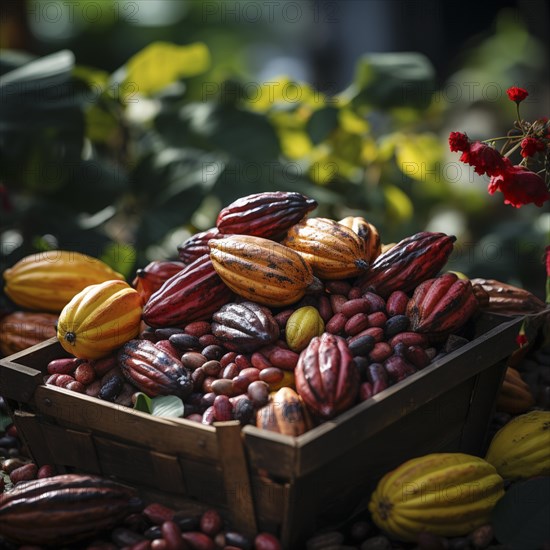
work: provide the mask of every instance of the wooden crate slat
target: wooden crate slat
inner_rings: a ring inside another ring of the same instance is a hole
[[[159,490],[166,491],[177,492],[183,496],[186,494],[186,490],[183,476],[180,468],[180,464],[176,456],[171,455],[154,451],[150,451],[152,462],[152,470],[151,475],[155,481],[155,485]]]
[[[55,464],[55,459],[49,447],[48,442],[42,429],[43,417],[23,410],[14,410],[12,416],[18,431],[19,436],[30,453],[33,460],[40,466],[47,464]]]
[[[256,518],[249,475],[241,437],[241,427],[239,421],[231,421],[227,422],[215,422],[215,426],[219,445],[219,457],[223,473],[224,486],[227,496],[227,505],[232,517],[232,525],[234,529],[248,536],[254,536],[257,532]]]
[[[39,386],[34,393],[33,406],[41,413],[71,425],[85,426],[97,433],[113,436],[117,439],[130,441],[166,453],[185,453],[193,457],[210,460],[217,456],[217,442],[214,428],[187,421],[173,422],[164,418],[156,417],[121,406],[52,386]]]
[[[255,474],[250,475],[258,523],[266,530],[276,531],[280,529],[285,516],[285,510],[289,487],[289,483],[278,483],[268,478]]]
[[[192,460],[183,455],[178,455],[181,470],[183,474],[185,486],[188,492],[188,496],[204,503],[218,507],[219,506],[227,508],[227,496],[224,485],[221,467],[216,463],[207,463],[203,461]]]

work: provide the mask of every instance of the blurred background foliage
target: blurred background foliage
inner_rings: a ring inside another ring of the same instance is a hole
[[[315,198],[320,203],[316,214],[336,218],[360,214],[377,226],[385,244],[421,230],[443,231],[459,238],[449,266],[470,276],[490,277],[522,286],[544,298],[543,252],[550,232],[550,213],[533,205],[517,210],[503,204],[501,195],[488,196],[486,179],[477,176],[448,151],[447,136],[451,130],[466,131],[472,139],[484,139],[507,132],[514,120],[514,107],[504,92],[511,85],[521,85],[531,91],[522,114],[527,120],[549,115],[548,34],[539,24],[549,10],[545,2],[487,2],[467,29],[464,11],[475,4],[448,2],[412,2],[353,1],[243,2],[204,0],[94,0],[5,2],[0,25],[1,166],[0,171],[0,266],[2,270],[30,252],[51,248],[78,250],[100,257],[131,279],[135,270],[153,259],[175,258],[177,245],[194,232],[213,226],[219,209],[238,197],[263,190],[295,190]]]

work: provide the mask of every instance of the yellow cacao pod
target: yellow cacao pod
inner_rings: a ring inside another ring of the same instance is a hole
[[[373,520],[382,530],[403,541],[416,541],[419,534],[425,532],[446,537],[461,536],[469,533],[481,525],[488,523],[491,511],[498,500],[504,495],[503,480],[492,465],[478,457],[460,453],[434,453],[409,460],[384,476],[379,482],[369,502],[369,507]]]
[[[366,256],[370,263],[380,255],[381,251],[381,241],[379,233],[376,227],[367,221],[364,217],[358,216],[347,216],[338,222],[352,229],[365,242]]]
[[[497,402],[496,407],[498,411],[505,412],[511,414],[519,414],[525,412],[535,405],[535,400],[532,394],[529,386],[521,377],[519,372],[514,368],[509,366],[506,370],[505,376],[497,398]]]
[[[535,410],[516,417],[501,428],[494,436],[487,451],[486,460],[493,465],[504,479],[518,479],[550,475],[550,411]]]
[[[308,218],[290,228],[283,243],[297,252],[310,264],[315,275],[323,279],[332,280],[353,277],[365,273],[369,264],[364,240],[351,229],[342,224],[330,219],[316,217],[318,218]]]
[[[68,302],[79,292],[87,286],[110,280],[124,280],[124,276],[112,269],[102,261],[87,255],[76,252],[60,250],[52,250],[29,255],[22,259],[13,266],[5,270],[3,274],[5,283],[4,289],[9,298],[19,306],[33,310],[59,313]]]
[[[139,334],[142,310],[140,294],[123,281],[113,280],[94,285],[88,286],[75,296],[61,311],[58,322],[57,335],[59,341],[65,350],[79,358],[88,359],[96,359],[107,355]]]
[[[264,238],[245,235],[234,235],[221,239],[210,240],[208,244],[210,248],[210,256],[214,268],[225,284],[238,295],[261,304],[276,307],[292,304],[301,299],[307,291],[320,284],[314,277],[310,267],[300,254],[281,244]]]
[[[324,331],[324,322],[316,308],[312,306],[304,306],[294,311],[287,321],[285,329],[285,336],[287,344],[292,351],[299,352],[306,348],[312,338],[316,336],[320,336]]]

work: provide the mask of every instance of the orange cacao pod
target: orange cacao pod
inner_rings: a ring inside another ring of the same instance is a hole
[[[301,352],[295,371],[295,378],[296,390],[310,410],[316,415],[324,419],[329,419],[350,408],[355,402],[359,388],[359,375],[352,356],[345,339],[339,336],[324,332],[321,336],[313,338],[306,349]]]
[[[359,275],[365,272],[369,264],[364,240],[351,229],[340,223],[326,218],[309,218],[297,224],[290,228],[283,243],[297,252],[310,264],[315,275],[323,279],[342,279]]]
[[[141,509],[142,504],[134,491],[103,477],[87,475],[67,474],[36,480],[21,482],[11,490],[0,495],[0,535],[17,544],[63,546],[95,536],[99,532],[111,529],[128,515]]]
[[[40,313],[16,311],[5,316],[0,319],[0,353],[6,356],[17,352],[55,336],[56,332],[57,315],[46,313]]]
[[[359,216],[347,216],[338,222],[352,229],[361,238],[365,241],[366,257],[370,263],[380,255],[381,251],[381,241],[380,236],[376,227],[364,218]]]
[[[519,414],[524,413],[534,406],[535,400],[532,394],[529,386],[521,377],[519,372],[512,367],[507,367],[504,379],[498,395],[496,408],[499,411],[511,414]]]

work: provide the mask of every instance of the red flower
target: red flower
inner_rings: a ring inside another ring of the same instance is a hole
[[[525,89],[517,87],[511,87],[507,90],[507,94],[510,100],[515,102],[519,104],[522,101],[529,95],[527,91]]]
[[[509,204],[517,208],[527,204],[533,203],[537,206],[541,207],[545,201],[550,200],[550,193],[546,187],[544,180],[537,174],[519,165],[513,166],[507,161],[508,163],[505,169],[500,173],[491,177],[488,189],[489,193],[493,194],[498,190],[502,192],[504,196],[504,203]]]
[[[483,143],[477,141],[470,145],[469,150],[464,151],[459,160],[475,167],[475,172],[481,175],[486,174],[490,176],[494,176],[499,174],[506,169],[506,163],[504,157],[495,149]]]
[[[522,140],[521,145],[521,154],[524,158],[533,156],[539,151],[543,151],[545,146],[543,142],[535,138],[531,137],[527,137]]]
[[[518,334],[516,337],[516,342],[517,344],[520,348],[528,344],[528,340],[525,334]]]
[[[453,152],[461,151],[462,152],[468,151],[470,148],[470,142],[467,135],[465,133],[457,132],[451,132],[449,136],[449,142],[450,150]]]

